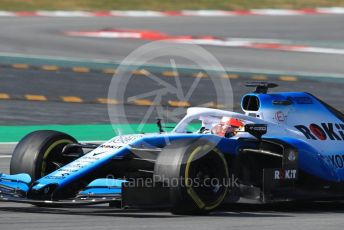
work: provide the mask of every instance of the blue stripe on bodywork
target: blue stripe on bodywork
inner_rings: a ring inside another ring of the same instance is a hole
[[[79,192],[79,195],[89,195],[91,196],[115,194],[121,194],[122,188],[122,184],[126,182],[126,180],[115,179],[105,178],[100,178],[102,179],[97,179],[91,182],[83,191]]]

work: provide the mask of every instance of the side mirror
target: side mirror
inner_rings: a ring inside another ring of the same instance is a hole
[[[267,133],[267,125],[265,124],[246,124],[245,127],[245,132],[247,132],[249,133],[258,139],[261,139],[262,136]]]
[[[161,133],[165,132],[162,126],[162,119],[161,118],[157,118],[157,119],[156,123],[159,130],[159,133]]]

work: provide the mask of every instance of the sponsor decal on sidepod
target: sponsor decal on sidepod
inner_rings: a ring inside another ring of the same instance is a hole
[[[303,125],[296,125],[295,128],[299,130],[307,139],[312,140],[323,140],[321,141],[327,140],[344,141],[344,124],[334,123],[325,123],[317,124],[311,123],[308,127]]]

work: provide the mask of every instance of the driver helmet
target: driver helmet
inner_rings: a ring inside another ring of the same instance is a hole
[[[223,117],[218,124],[213,127],[212,132],[213,134],[224,137],[231,137],[236,135],[238,130],[244,126],[243,122],[235,118],[227,117]]]

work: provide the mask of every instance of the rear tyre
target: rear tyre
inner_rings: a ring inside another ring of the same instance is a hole
[[[190,215],[195,215],[206,214],[214,210],[222,203],[228,192],[229,188],[224,182],[228,181],[229,173],[227,162],[222,153],[217,150],[213,143],[202,139],[197,140],[180,140],[173,142],[162,151],[159,155],[156,162],[154,172],[154,178],[156,182],[160,182],[170,187],[170,200],[171,212],[175,214]]]
[[[13,174],[22,173],[26,173],[30,175],[33,181],[38,179],[46,175],[67,163],[65,158],[63,160],[62,154],[62,150],[65,145],[78,142],[75,139],[69,135],[61,132],[49,130],[39,130],[31,133],[25,136],[17,145],[12,155],[10,166],[10,173]]]

